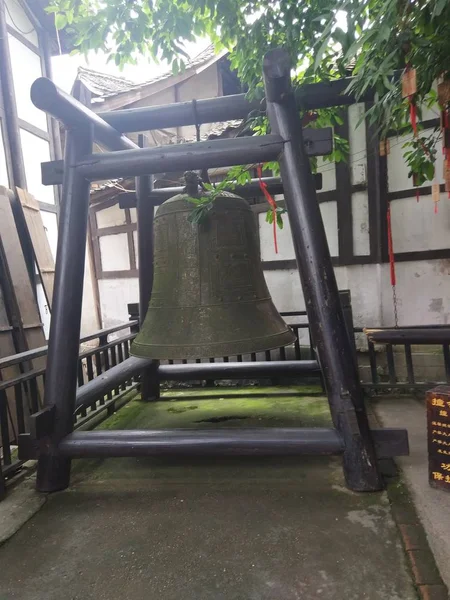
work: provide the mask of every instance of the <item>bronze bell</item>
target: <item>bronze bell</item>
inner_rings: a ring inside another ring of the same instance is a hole
[[[191,222],[196,205],[187,198],[204,199],[209,193],[198,192],[197,178],[193,187],[186,186],[187,193],[177,195],[162,204],[155,215],[154,226],[154,275],[152,295],[146,317],[141,329],[131,346],[131,354],[138,357],[158,359],[191,359],[230,356],[274,349],[293,343],[295,336],[280,316],[271,299],[261,267],[255,218],[247,202],[239,196],[223,191],[204,212],[204,218],[198,223]]]

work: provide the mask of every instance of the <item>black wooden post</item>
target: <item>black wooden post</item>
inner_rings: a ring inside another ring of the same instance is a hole
[[[129,303],[128,305],[127,303],[127,308],[129,315],[129,320],[132,321],[139,320],[139,304],[137,303]],[[136,325],[132,325],[130,328],[131,333],[138,333],[139,329],[140,328]]]
[[[339,295],[341,302],[342,307],[352,350],[353,359],[358,370],[357,353],[356,342],[355,338],[353,316],[351,300],[351,294],[350,290],[340,290]]]
[[[83,286],[90,185],[77,171],[75,164],[92,151],[93,139],[93,127],[88,125],[67,131],[65,155],[65,173],[62,194],[55,276],[53,307],[48,348],[48,356],[44,402],[46,407],[55,407],[55,423],[53,432],[43,447],[38,463],[37,486],[38,491],[49,492],[64,489],[69,485],[71,459],[59,456],[57,445],[73,428],[73,416],[75,408]]]
[[[271,50],[265,57],[263,66],[268,115],[272,133],[281,135],[284,140],[284,150],[279,159],[280,167],[298,267],[302,283],[309,321],[317,354],[323,373],[334,425],[343,438],[345,447],[343,457],[345,478],[349,488],[355,491],[372,491],[381,489],[383,485],[379,473],[358,377],[352,357],[352,352],[325,233],[308,158],[304,149],[301,123],[296,107],[290,79],[291,62],[288,53],[281,49]]]
[[[149,198],[153,187],[153,176],[136,176],[137,222],[138,256],[139,278],[139,316],[140,326],[144,322],[151,296],[153,283],[154,263],[153,233],[154,219],[154,202]],[[158,375],[158,363],[156,360],[141,376],[141,396],[144,401],[157,400],[160,396],[160,389]],[[144,136],[139,134],[139,147],[144,148]]]

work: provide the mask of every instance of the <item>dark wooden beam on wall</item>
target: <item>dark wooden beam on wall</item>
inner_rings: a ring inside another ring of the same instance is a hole
[[[337,162],[335,166],[336,178],[337,212],[338,240],[339,259],[344,263],[351,262],[353,255],[353,226],[352,203],[352,192],[351,169],[349,157],[346,161]],[[349,141],[349,128],[348,109],[346,108],[342,110],[343,124],[335,126],[335,133],[344,139]]]
[[[386,215],[386,183],[387,163],[380,160],[386,157],[380,157],[380,140],[375,126],[370,124],[366,118],[365,126],[366,130],[367,177],[368,195],[369,232],[370,255],[376,263],[384,261],[383,247],[384,241],[383,236],[386,235],[385,225]],[[367,103],[365,107],[366,111],[371,107],[372,103]]]
[[[383,156],[379,156],[379,185],[380,189],[379,196],[379,210],[378,214],[379,220],[379,228],[378,255],[377,262],[388,262],[388,243],[387,220],[388,196],[388,155]]]

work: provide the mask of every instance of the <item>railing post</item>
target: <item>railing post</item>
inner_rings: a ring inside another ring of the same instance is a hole
[[[64,489],[69,485],[71,462],[69,458],[60,456],[58,452],[58,443],[73,430],[73,417],[75,406],[79,349],[84,270],[90,184],[77,171],[75,164],[92,151],[93,139],[93,130],[91,126],[80,127],[67,131],[65,158],[65,171],[63,187],[56,262],[53,306],[48,349],[48,362],[45,391],[45,407],[55,407],[55,423],[53,431],[42,445],[42,451],[38,460],[37,489],[43,492],[50,492]]]
[[[130,321],[139,321],[139,304],[137,303],[128,303],[127,308],[128,312]],[[139,324],[135,324],[130,326],[130,331],[131,333],[135,333],[137,334],[139,330]]]
[[[292,232],[293,242],[314,344],[323,374],[334,425],[343,439],[345,448],[343,456],[344,472],[348,487],[355,491],[374,491],[382,488],[383,484],[377,468],[377,463],[357,372],[352,357],[352,350],[339,297],[338,290],[308,157],[304,147],[301,122],[296,106],[290,78],[291,63],[287,50],[277,49],[266,53],[263,65],[268,117],[272,133],[282,135],[284,150],[278,159],[285,192],[285,200]]]
[[[154,203],[150,198],[150,194],[153,187],[153,176],[137,176],[136,181],[137,215],[137,228],[139,275],[139,318],[141,327],[145,318],[151,297],[153,283],[154,265],[154,249],[153,245],[154,227]],[[160,388],[157,370],[159,361],[155,361],[141,376],[141,396],[144,401],[157,400],[160,396]],[[139,146],[144,147],[144,136],[139,135]]]

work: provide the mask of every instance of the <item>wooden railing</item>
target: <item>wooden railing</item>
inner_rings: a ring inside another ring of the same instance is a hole
[[[17,457],[17,441],[20,434],[29,432],[29,416],[42,408],[42,403],[46,372],[45,368],[25,370],[24,365],[32,365],[33,360],[47,355],[47,346],[39,348],[0,359],[0,500],[5,491],[5,481],[15,475],[24,462]],[[131,340],[135,337],[138,325],[137,321],[131,321],[120,325],[99,331],[79,340],[83,349],[80,353],[78,365],[78,384],[79,388],[128,358]],[[86,406],[80,406],[74,414],[75,428],[88,427],[90,421],[113,413],[126,395],[139,384],[131,379],[122,381],[112,390],[96,398]],[[15,365],[22,373],[14,378],[6,378],[5,371]],[[85,348],[88,342],[95,342],[92,348]],[[110,340],[112,334],[121,335]]]

